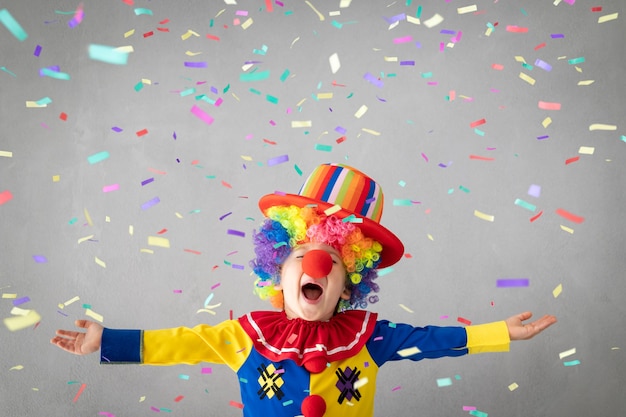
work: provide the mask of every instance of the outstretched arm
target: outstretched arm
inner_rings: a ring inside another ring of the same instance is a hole
[[[529,320],[532,316],[532,312],[523,312],[505,320],[509,331],[510,340],[526,340],[531,338],[538,334],[553,324],[557,321],[556,317],[552,315],[546,315],[530,323],[523,323],[524,321]]]
[[[86,329],[86,332],[73,331],[60,329],[56,331],[56,336],[50,340],[51,343],[68,352],[79,355],[86,355],[98,351],[101,345],[103,326],[95,322],[87,320],[76,320],[75,325],[80,328]]]

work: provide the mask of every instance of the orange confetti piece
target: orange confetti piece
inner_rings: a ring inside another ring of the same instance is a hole
[[[86,387],[86,384],[83,383],[79,389],[76,395],[73,400],[73,401],[75,404],[83,392]]]
[[[223,186],[228,187],[226,188],[231,188],[232,190],[232,185],[231,185],[228,183],[222,180],[221,182]]]
[[[538,107],[543,110],[559,110],[561,109],[561,105],[560,103],[539,101],[538,103]]]
[[[580,160],[580,158],[581,157],[578,156],[570,158],[565,161],[565,164],[568,165],[574,162],[576,162]]]
[[[476,155],[471,154],[469,157],[470,159],[475,160],[491,161],[495,160],[495,158],[489,157],[487,157]]]

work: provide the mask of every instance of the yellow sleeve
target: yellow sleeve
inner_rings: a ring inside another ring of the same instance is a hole
[[[142,363],[152,365],[196,364],[202,362],[225,364],[235,371],[239,369],[250,353],[253,343],[236,320],[227,320],[215,326],[199,325],[192,328],[182,327],[158,330],[147,330],[143,331]]]
[[[467,347],[470,354],[473,354],[487,352],[504,352],[509,351],[510,339],[507,324],[503,321],[496,322],[478,325],[474,325],[466,327],[467,337]]]

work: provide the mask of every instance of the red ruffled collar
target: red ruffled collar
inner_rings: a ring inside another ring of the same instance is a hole
[[[249,313],[239,318],[239,323],[253,341],[255,347],[259,353],[270,360],[277,362],[286,359],[294,360],[300,366],[304,366],[309,372],[316,373],[323,371],[328,362],[340,360],[353,356],[359,352],[373,333],[377,317],[376,313],[360,310],[349,310],[337,314],[328,321],[308,321],[297,318],[289,319],[284,312],[269,312],[261,311]]]

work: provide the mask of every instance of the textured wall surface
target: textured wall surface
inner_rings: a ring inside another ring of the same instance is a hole
[[[240,401],[236,376],[219,365],[156,367],[98,365],[98,354],[78,358],[48,344],[56,328],[72,328],[75,318],[93,318],[112,328],[158,328],[213,323],[270,306],[252,295],[250,234],[261,221],[257,198],[274,191],[295,192],[318,163],[337,162],[353,165],[379,181],[387,198],[382,223],[404,240],[406,256],[379,278],[381,301],[368,307],[389,320],[417,325],[459,325],[503,319],[524,310],[557,315],[559,323],[531,341],[515,342],[508,353],[385,365],[378,378],[377,416],[542,416],[623,415],[626,405],[625,257],[626,105],[625,3],[621,0],[587,1],[419,1],[167,0],[4,1],[0,3],[0,316],[0,414],[8,416],[198,416],[239,416],[241,410],[229,404]],[[497,284],[502,279],[526,279],[528,284],[505,288]],[[215,313],[200,311],[209,296]]]

